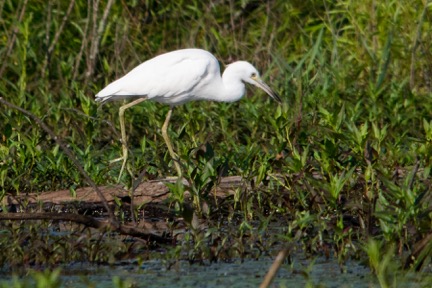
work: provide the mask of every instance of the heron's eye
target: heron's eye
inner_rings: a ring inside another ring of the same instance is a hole
[[[254,71],[251,75],[251,78],[256,78],[257,76],[257,75]]]

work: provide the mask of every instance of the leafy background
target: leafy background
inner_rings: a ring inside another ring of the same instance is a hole
[[[371,235],[383,243],[395,245],[394,255],[401,255],[431,231],[431,199],[432,99],[431,95],[432,51],[432,4],[428,1],[329,1],[325,0],[291,1],[73,1],[3,0],[0,4],[0,96],[38,116],[67,143],[94,181],[101,185],[115,183],[121,163],[110,164],[121,152],[117,112],[121,103],[111,103],[99,108],[94,101],[94,95],[107,84],[120,77],[145,60],[164,52],[187,47],[199,47],[210,51],[225,65],[240,59],[254,63],[268,83],[280,93],[284,103],[280,106],[260,92],[249,88],[247,97],[236,103],[194,102],[175,108],[170,127],[171,138],[185,166],[187,177],[193,180],[196,200],[207,196],[205,186],[221,175],[240,175],[256,188],[248,199],[233,199],[233,206],[243,212],[244,220],[257,219],[260,211],[265,215],[284,214],[291,232],[285,236],[299,240],[292,231],[311,229],[310,243],[322,237],[323,231],[331,231],[330,238],[340,258],[356,254],[344,245],[355,238],[366,242]],[[2,105],[0,112],[0,195],[70,189],[87,185],[80,174],[53,140],[28,117]],[[132,174],[120,179],[123,184],[130,185],[130,179],[144,171],[147,179],[173,175],[174,170],[159,131],[169,107],[150,101],[126,111]]]

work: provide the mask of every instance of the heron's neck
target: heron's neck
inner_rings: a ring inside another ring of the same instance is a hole
[[[228,66],[222,75],[222,85],[221,90],[218,94],[217,101],[228,102],[232,102],[240,100],[244,96],[245,92],[245,85],[234,71]]]

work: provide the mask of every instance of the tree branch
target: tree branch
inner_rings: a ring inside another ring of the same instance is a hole
[[[115,225],[111,222],[107,222],[98,220],[90,216],[83,215],[72,213],[0,213],[0,220],[47,220],[68,221],[73,222],[101,230],[109,230],[114,232],[118,232],[119,234],[132,236],[148,240],[149,241],[155,241],[158,243],[171,243],[172,239],[160,236],[150,232],[145,229],[140,228],[128,225]]]

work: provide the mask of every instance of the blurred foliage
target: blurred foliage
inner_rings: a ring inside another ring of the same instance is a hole
[[[400,255],[431,230],[431,208],[432,96],[432,4],[428,1],[348,1],[313,0],[303,1],[94,1],[5,1],[0,1],[0,97],[36,114],[67,142],[91,177],[99,184],[114,183],[122,163],[109,164],[121,153],[117,111],[120,103],[110,103],[100,108],[93,102],[94,94],[141,62],[163,52],[189,47],[200,47],[213,52],[223,65],[239,59],[248,60],[257,66],[265,78],[282,96],[284,103],[281,107],[261,95],[252,98],[253,91],[239,103],[190,103],[174,109],[170,129],[171,137],[185,167],[196,205],[201,207],[221,175],[241,175],[247,185],[228,204],[241,211],[239,237],[253,232],[252,223],[258,219],[263,230],[273,216],[284,221],[283,239],[303,241],[306,251],[316,251],[328,241],[333,243],[340,261],[360,253],[352,240],[373,237],[396,244],[397,249],[388,252]],[[85,185],[83,178],[45,132],[19,112],[0,107],[0,193],[39,192]],[[144,171],[149,178],[168,176],[175,171],[159,132],[169,107],[148,101],[126,112],[131,169],[137,175]],[[183,201],[181,188],[176,187],[174,201]],[[127,175],[121,180],[127,183],[133,175]],[[237,216],[229,208],[228,219]]]

